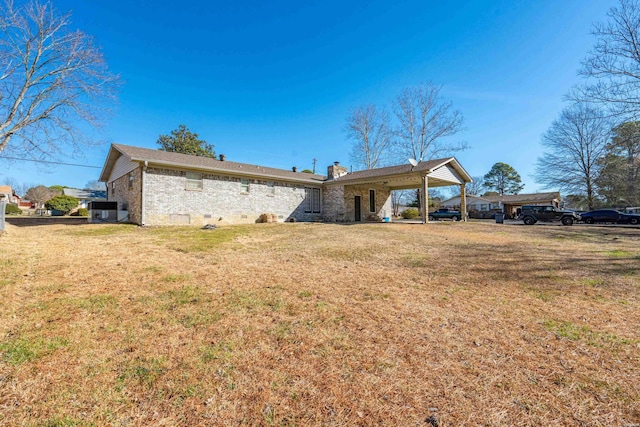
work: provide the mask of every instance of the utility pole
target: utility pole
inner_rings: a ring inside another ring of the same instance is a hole
[[[317,159],[315,158],[313,158],[313,174],[317,173],[316,172],[316,165]]]

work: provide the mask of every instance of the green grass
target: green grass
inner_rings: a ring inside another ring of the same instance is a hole
[[[90,423],[83,421],[67,417],[55,417],[48,420],[43,423],[36,424],[35,427],[92,427],[96,425],[95,423]]]
[[[46,339],[38,337],[30,339],[22,336],[0,343],[0,349],[2,359],[9,364],[18,365],[36,360],[47,355],[52,353],[59,348],[66,347],[69,343],[66,339],[60,338],[54,338]]]
[[[611,251],[605,252],[605,254],[611,257],[618,258],[629,258],[634,256],[635,255],[631,252],[623,250],[615,250]],[[638,256],[634,257],[638,259]]]
[[[594,331],[587,325],[579,325],[566,321],[561,321],[549,320],[542,323],[545,329],[553,333],[558,337],[568,339],[572,341],[581,341],[591,346],[597,347],[601,347],[605,345],[626,345],[635,344],[637,340],[617,336],[613,334]]]

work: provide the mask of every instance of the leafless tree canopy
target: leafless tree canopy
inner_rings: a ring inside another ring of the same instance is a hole
[[[0,154],[5,150],[33,158],[53,156],[64,148],[77,149],[91,141],[79,130],[83,123],[95,126],[100,124],[100,115],[105,112],[108,101],[112,101],[119,82],[118,76],[110,73],[101,53],[89,37],[81,32],[70,29],[70,15],[58,16],[50,3],[41,4],[34,0],[26,2],[23,6],[17,6],[10,0],[0,5]]]
[[[42,185],[40,185],[29,189],[24,196],[25,199],[31,202],[36,203],[37,208],[41,208],[44,204],[46,202],[58,194],[56,191]]]
[[[587,104],[579,103],[562,110],[559,118],[554,121],[548,131],[543,135],[542,144],[546,149],[542,157],[538,158],[536,170],[536,181],[550,188],[559,189],[571,194],[585,194],[590,209],[594,208],[595,194],[595,180],[598,175],[598,168],[599,160],[604,154],[606,145],[611,134],[611,123],[595,108]]]
[[[482,176],[472,177],[473,181],[465,185],[466,195],[479,196],[484,192],[485,188],[484,178]]]
[[[444,101],[440,96],[441,87],[429,82],[420,86],[404,89],[396,99],[394,105],[394,112],[398,122],[395,132],[397,149],[400,155],[409,157],[419,160],[427,160],[467,148],[466,143],[446,144],[441,139],[453,135],[462,130],[464,119],[460,111],[453,110],[451,102]]]
[[[349,113],[345,129],[348,138],[353,140],[354,144],[352,148],[351,157],[354,163],[358,166],[367,169],[371,169],[381,167],[385,156],[390,145],[392,135],[390,127],[390,119],[385,110],[378,110],[374,105],[370,104],[365,106],[356,108]]]
[[[597,42],[587,59],[583,63],[583,67],[580,73],[588,79],[585,85],[574,89],[569,98],[583,102],[591,102],[605,105],[611,114],[637,117],[640,113],[640,6],[636,0],[619,0],[618,7],[612,7],[608,13],[609,20],[605,23],[596,24],[592,33],[596,36]]]

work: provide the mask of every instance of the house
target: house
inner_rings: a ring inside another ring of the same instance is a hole
[[[143,225],[191,224],[196,225],[250,223],[256,222],[262,214],[274,214],[278,221],[314,221],[347,222],[369,220],[377,221],[391,215],[390,192],[395,189],[422,188],[457,185],[464,191],[464,186],[472,179],[455,158],[440,159],[419,163],[415,166],[409,164],[348,173],[347,168],[336,162],[328,167],[326,176],[273,168],[229,161],[222,155],[216,159],[117,144],[112,144],[100,176],[100,181],[107,183],[107,201],[117,202],[118,211],[126,211],[130,222]]]
[[[546,192],[544,193],[539,193],[508,195],[502,195],[466,196],[469,216],[473,218],[490,218],[497,212],[503,212],[509,217],[514,217],[518,215],[522,206],[527,205],[551,205],[558,207],[561,200],[560,192]],[[460,195],[441,202],[444,207],[456,208],[460,206]]]
[[[63,194],[69,196],[76,198],[79,202],[78,208],[87,208],[89,202],[94,201],[106,201],[106,191],[85,189],[67,188],[63,188]]]
[[[9,185],[1,185],[0,188],[0,198],[8,203],[17,203],[12,187]]]

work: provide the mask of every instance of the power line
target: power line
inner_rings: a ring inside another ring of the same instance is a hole
[[[32,159],[21,158],[9,157],[2,156],[0,159],[6,159],[13,160],[26,161],[38,163],[42,163],[60,165],[80,167],[91,168],[102,169],[102,166],[85,165],[68,163],[51,161],[40,160]]]

